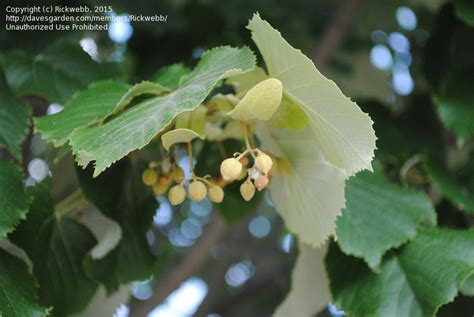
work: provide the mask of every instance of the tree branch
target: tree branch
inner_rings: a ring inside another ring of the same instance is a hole
[[[312,56],[319,70],[323,72],[327,67],[331,58],[344,39],[354,19],[357,15],[357,11],[361,8],[365,1],[366,0],[345,0],[337,12],[328,25],[321,39]]]
[[[188,251],[177,265],[173,267],[172,271],[165,275],[163,279],[158,282],[151,298],[136,305],[131,306],[129,317],[145,317],[157,306],[164,301],[169,294],[179,287],[179,285],[185,281],[191,276],[197,274],[207,261],[212,249],[218,242],[224,234],[226,227],[224,221],[218,213],[214,213],[202,236],[197,241],[195,245]]]

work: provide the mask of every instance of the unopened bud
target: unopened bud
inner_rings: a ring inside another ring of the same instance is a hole
[[[163,184],[164,185],[169,185],[171,183],[171,179],[167,176],[161,176],[159,179],[159,183]]]
[[[264,175],[261,175],[257,177],[255,181],[255,186],[259,192],[260,191],[263,190],[268,184],[269,183],[269,179],[268,177]]]
[[[199,202],[203,200],[206,197],[207,191],[206,187],[203,182],[199,181],[193,181],[189,186],[188,191],[190,199]]]
[[[241,158],[240,161],[240,162],[244,168],[245,167],[248,166],[249,162],[249,160],[247,156],[245,156]]]
[[[255,193],[255,187],[250,181],[246,181],[242,183],[240,187],[240,192],[245,201],[250,201],[253,197]]]
[[[142,174],[142,181],[145,185],[150,186],[152,186],[156,181],[158,177],[158,175],[156,171],[154,169],[148,168],[147,170],[146,168]]]
[[[152,188],[155,195],[159,196],[164,194],[168,188],[168,185],[161,184],[160,182],[156,182],[153,186]]]
[[[259,153],[255,160],[255,166],[261,173],[266,174],[269,172],[273,164],[273,162],[270,156],[262,152],[259,152]]]
[[[168,198],[171,204],[171,205],[175,206],[180,204],[184,201],[185,197],[185,191],[183,186],[181,185],[174,185],[170,190],[168,194]]]
[[[242,169],[242,164],[235,158],[228,158],[221,163],[221,167],[220,168],[221,174],[224,180],[228,181],[232,181],[238,178],[241,173]]]
[[[171,170],[170,175],[170,176],[174,182],[179,183],[184,177],[185,176],[184,171],[180,167],[175,165]]]
[[[208,189],[208,195],[210,200],[215,203],[221,203],[223,200],[224,196],[224,192],[222,188],[216,185],[211,185]]]

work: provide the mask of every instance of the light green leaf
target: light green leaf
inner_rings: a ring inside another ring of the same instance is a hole
[[[205,136],[205,128],[206,120],[207,108],[203,106],[199,106],[199,107],[192,111],[183,112],[176,117],[175,129],[188,129],[192,130],[201,136]]]
[[[66,104],[64,110],[58,113],[51,115],[34,118],[36,132],[40,132],[43,138],[50,142],[53,142],[56,146],[60,146],[66,143],[71,134],[74,130],[100,121],[113,111],[118,103],[122,100],[122,96],[127,93],[128,86],[110,81],[104,81],[91,84],[86,90],[77,92]]]
[[[269,124],[275,128],[300,130],[305,128],[308,125],[309,119],[305,112],[296,104],[294,102],[284,95],[280,105],[269,121]]]
[[[285,131],[260,127],[258,131],[263,150],[280,157],[285,157],[291,162],[292,170],[289,175],[283,175],[276,173],[273,177],[269,187],[271,197],[277,211],[283,218],[287,227],[299,237],[301,241],[314,247],[320,246],[328,236],[335,233],[335,222],[345,204],[344,191],[345,173],[326,161],[316,142],[307,128],[301,132]]]
[[[250,89],[232,111],[226,114],[236,120],[246,121],[257,120],[269,120],[280,105],[282,97],[282,85],[280,81],[274,78],[270,78],[259,83]]]
[[[185,75],[189,74],[192,70],[180,63],[176,63],[178,64],[173,64],[162,68],[158,72],[154,77],[153,81],[158,83],[172,90],[178,89],[179,85],[180,79]]]
[[[364,171],[349,179],[346,183],[346,206],[336,224],[336,232],[339,245],[344,253],[363,258],[374,271],[379,265],[385,252],[392,248],[397,247],[415,237],[420,222],[436,223],[436,214],[428,198],[424,193],[409,189],[405,189],[390,183],[386,178],[382,169],[378,165],[374,172]]]
[[[235,139],[240,140],[244,138],[242,126],[239,121],[232,120],[227,122],[224,128],[221,128],[218,126],[209,122],[206,123],[206,138],[210,141],[215,141],[219,142],[228,139]]]
[[[435,99],[437,106],[438,114],[441,120],[446,127],[454,131],[458,137],[465,138],[474,135],[474,120],[471,119],[474,117],[474,108],[471,103],[474,99],[474,91],[472,88],[472,72],[474,69],[464,71],[464,73],[449,73],[441,83],[440,93]]]
[[[95,161],[95,169],[94,176],[98,175],[113,163],[134,150],[144,147],[174,119],[178,114],[195,109],[201,104],[219,80],[242,72],[251,70],[254,66],[255,58],[251,51],[247,48],[239,49],[228,47],[220,47],[205,53],[197,66],[181,84],[180,88],[167,95],[149,99],[123,112],[119,116],[100,126],[81,129],[73,133],[70,141],[73,151],[81,165],[86,166],[91,160]]]
[[[5,160],[0,160],[0,240],[6,237],[8,233],[12,232],[16,226],[17,226],[21,219],[25,219],[25,216],[28,210],[28,201],[23,184],[23,180],[24,176],[19,167]]]
[[[465,295],[468,296],[474,296],[474,274],[473,274],[467,278],[463,283],[460,291]]]
[[[216,94],[211,98],[210,103],[211,103],[215,104],[220,111],[224,113],[231,112],[240,100],[238,98],[231,94],[224,95],[220,94]]]
[[[382,263],[380,273],[374,273],[361,261],[343,254],[334,244],[330,249],[326,258],[326,266],[330,280],[331,293],[335,304],[349,314],[355,316],[378,316],[389,317],[408,316],[413,317],[434,316],[440,306],[453,300],[462,284],[474,271],[474,231],[428,228],[419,231],[417,237],[399,251],[386,257]]]
[[[372,122],[369,116],[361,111],[357,105],[344,96],[335,83],[327,79],[317,70],[312,61],[299,51],[290,46],[282,37],[280,33],[272,27],[257,14],[250,21],[248,27],[252,32],[252,38],[259,49],[265,61],[268,70],[269,76],[280,80],[283,85],[283,92],[290,100],[299,105],[309,118],[309,128],[307,132],[314,139],[327,161],[344,171],[349,176],[363,169],[371,169],[370,163],[374,155],[376,137],[372,127]]]
[[[112,114],[116,114],[120,112],[136,97],[142,95],[151,95],[158,96],[162,94],[170,91],[171,90],[159,84],[147,81],[143,81],[135,85],[130,88],[122,97],[113,110]]]
[[[226,82],[227,83],[233,86],[234,90],[240,95],[244,94],[253,87],[262,81],[269,78],[263,69],[257,66],[254,70],[245,73],[230,77]]]
[[[7,83],[3,73],[0,68],[0,148],[6,148],[18,161],[22,160],[21,146],[29,130],[28,128],[29,124],[29,117],[31,113],[31,109],[16,98]]]
[[[189,129],[174,129],[163,134],[161,138],[163,147],[167,150],[169,151],[169,148],[173,145],[177,143],[187,143],[192,141],[193,139],[198,138],[204,139],[203,137],[194,131]]]
[[[5,317],[11,317],[30,316],[39,317],[47,315],[49,310],[37,304],[36,297],[36,292],[37,284],[33,277],[28,271],[27,265],[22,261],[16,257],[0,249],[0,316]]]
[[[53,44],[41,53],[35,56],[30,56],[20,51],[16,51],[8,52],[0,56],[0,63],[4,67],[8,83],[17,95],[32,94],[37,94],[44,97],[51,103],[55,102],[63,104],[77,91],[84,88],[91,83],[99,80],[118,77],[119,72],[117,63],[99,63],[93,60],[81,47],[78,42],[73,42],[62,40]]]
[[[324,263],[324,256],[326,252],[326,247],[315,249],[303,244],[299,244],[299,254],[292,272],[292,280],[291,291],[277,309],[273,315],[275,317],[304,316],[313,316],[324,308],[329,303],[330,299],[329,283]]]
[[[424,168],[433,184],[442,192],[444,196],[458,208],[470,213],[474,213],[474,192],[470,189],[466,187],[467,183],[463,184],[456,180],[452,172],[448,171],[441,163],[433,160],[429,160],[424,163]]]
[[[66,316],[71,313],[78,312],[85,308],[96,291],[97,284],[87,277],[82,266],[83,259],[96,243],[95,239],[88,229],[71,218],[64,217],[60,219],[55,216],[53,203],[49,195],[48,189],[44,182],[34,187],[28,187],[28,191],[33,199],[27,219],[21,223],[11,236],[11,240],[25,251],[33,264],[33,272],[39,284],[39,303],[45,306],[53,306],[53,313],[57,316]]]

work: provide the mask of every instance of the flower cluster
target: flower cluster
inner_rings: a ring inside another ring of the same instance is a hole
[[[152,187],[153,191],[156,195],[163,195],[169,188],[173,183],[180,183],[184,177],[184,171],[175,163],[172,164],[166,159],[159,163],[157,162],[151,162],[148,168],[143,171],[142,176],[142,182],[146,185]]]

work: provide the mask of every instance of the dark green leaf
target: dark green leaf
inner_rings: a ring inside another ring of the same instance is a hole
[[[17,99],[12,92],[5,79],[3,72],[0,69],[0,148],[6,148],[18,161],[22,161],[21,146],[28,132],[29,118],[31,111],[29,107],[28,107]]]
[[[364,259],[372,269],[376,269],[379,265],[385,252],[406,242],[415,237],[419,223],[425,221],[436,224],[436,214],[428,198],[424,193],[400,187],[391,183],[386,178],[381,167],[375,163],[374,172],[364,171],[349,179],[346,183],[346,207],[343,211],[342,215],[337,221],[336,233],[338,238],[339,244],[344,252]]]
[[[468,182],[460,182],[456,177],[456,173],[447,170],[445,166],[440,162],[432,159],[425,162],[424,167],[432,182],[456,207],[467,212],[474,213],[474,193],[472,189],[467,187]]]
[[[0,160],[0,239],[3,239],[8,233],[12,232],[21,219],[24,219],[28,209],[28,201],[23,184],[23,180],[24,176],[19,167],[7,161]]]
[[[47,315],[48,309],[44,308],[37,304],[36,299],[36,291],[37,285],[32,275],[28,271],[28,267],[23,261],[1,249],[0,250],[0,316],[5,317],[39,317]]]
[[[108,63],[97,63],[83,50],[79,44],[66,41],[57,41],[46,50],[36,56],[31,56],[19,51],[14,51],[3,54],[0,58],[0,63],[4,67],[8,83],[17,95],[32,94],[37,94],[44,97],[50,102],[64,103],[77,91],[85,87],[92,82],[107,78],[117,77],[118,73],[118,69],[116,64]]]
[[[53,315],[58,316],[63,316],[83,310],[93,296],[97,288],[97,284],[86,276],[82,266],[83,259],[96,243],[94,236],[87,228],[73,220],[64,216],[58,219],[54,212],[54,207],[46,185],[40,184],[34,187],[29,187],[28,193],[33,197],[31,208],[26,221],[22,222],[12,236],[12,241],[23,249],[33,263],[33,272],[39,283],[39,303],[46,306],[53,306]]]
[[[454,2],[456,15],[472,27],[474,27],[474,2],[470,0],[455,0]]]
[[[122,239],[114,249],[102,258],[93,260],[89,255],[84,263],[88,275],[94,279],[104,284],[108,293],[115,291],[119,285],[124,283],[147,278],[152,274],[155,262],[155,258],[151,253],[146,237],[146,233],[156,211],[157,203],[153,196],[140,182],[140,175],[136,174],[128,159],[124,159],[96,178],[92,178],[92,167],[85,170],[77,168],[77,175],[83,192],[87,199],[93,203],[106,216],[116,221],[122,227]]]
[[[412,317],[423,316],[434,316],[440,306],[453,300],[463,283],[474,271],[474,231],[429,228],[420,230],[416,238],[398,252],[388,255],[381,264],[381,270],[379,274],[373,272],[360,260],[346,255],[340,251],[336,244],[332,245],[326,257],[326,265],[330,279],[330,285],[333,296],[334,303],[345,312],[354,316],[378,316],[389,317],[408,316]]]

